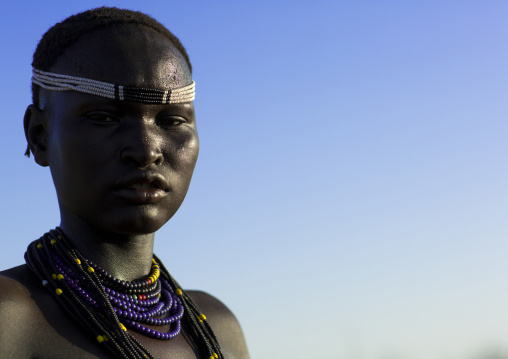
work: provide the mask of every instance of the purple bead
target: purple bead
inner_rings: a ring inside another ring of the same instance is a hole
[[[115,313],[122,318],[124,324],[131,329],[150,337],[165,340],[173,338],[181,331],[181,319],[185,310],[180,299],[175,293],[169,282],[162,276],[154,283],[150,283],[144,279],[132,282],[126,282],[113,277],[102,269],[90,262],[83,267],[92,266]],[[52,253],[57,273],[63,274],[66,283],[78,294],[83,298],[83,302],[100,310],[105,311],[108,306],[107,302],[97,303],[85,290],[89,290],[94,294],[96,289],[89,286],[86,272],[81,268],[75,273],[56,255]],[[160,332],[147,327],[141,323],[158,326],[171,324],[170,332]],[[132,294],[142,296],[145,300],[134,298]],[[78,285],[80,281],[87,284]],[[69,265],[74,268],[75,262]],[[155,318],[165,316],[165,318]]]

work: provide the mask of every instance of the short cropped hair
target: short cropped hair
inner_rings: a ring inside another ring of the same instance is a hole
[[[32,66],[38,70],[49,71],[66,49],[78,41],[81,36],[92,32],[99,29],[116,25],[137,26],[141,25],[151,28],[165,37],[170,41],[183,56],[192,74],[192,68],[188,54],[178,38],[173,34],[163,25],[148,15],[141,12],[113,7],[101,7],[85,11],[71,16],[53,26],[43,35],[34,52]],[[36,84],[32,84],[32,101],[36,106],[40,106],[39,97],[40,87]],[[25,155],[29,156],[30,150],[27,148]]]

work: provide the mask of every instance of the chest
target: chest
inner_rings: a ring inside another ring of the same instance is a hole
[[[64,359],[118,358],[106,347],[106,343],[100,343],[86,331],[78,325],[78,321],[70,317],[61,311],[59,307],[48,301],[41,309],[40,313],[30,325],[30,357],[36,359]],[[172,340],[157,340],[135,333],[130,334],[157,359],[201,359],[199,351],[193,341],[188,328],[183,328],[181,333]]]

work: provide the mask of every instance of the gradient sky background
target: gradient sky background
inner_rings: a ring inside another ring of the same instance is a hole
[[[0,270],[21,264],[28,243],[59,223],[59,213],[49,171],[22,156],[26,147],[21,120],[30,99],[31,56],[43,32],[72,13],[102,5],[115,5],[142,11],[155,17],[180,37],[191,57],[197,89],[196,105],[201,144],[200,158],[187,199],[176,216],[156,235],[156,251],[184,287],[203,289],[221,298],[240,318],[253,359],[475,359],[488,352],[508,352],[508,231],[506,223],[508,166],[505,159],[508,148],[508,2],[499,1],[160,1],[5,1],[0,5],[1,93],[3,129],[0,133],[0,149],[3,153]]]

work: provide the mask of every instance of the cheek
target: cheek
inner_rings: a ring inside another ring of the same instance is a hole
[[[56,186],[57,190],[61,188],[64,184],[68,185],[70,183],[68,179],[70,177],[76,172],[72,165],[78,161],[73,149],[73,143],[68,139],[63,139],[53,136],[50,139],[48,153],[49,161],[49,165],[55,186]]]
[[[104,160],[104,156],[100,156],[95,147],[84,141],[82,134],[67,131],[65,136],[52,136],[49,148],[49,166],[53,180],[59,199],[64,201],[75,200],[80,200],[86,202],[93,199],[93,191],[98,185],[97,181],[99,178],[96,174],[105,172]]]
[[[185,175],[188,179],[187,187],[188,186],[192,177],[197,160],[199,152],[199,141],[197,135],[191,139],[187,142],[185,146],[178,150],[177,155],[179,162],[182,166],[181,171],[185,173]]]
[[[194,167],[195,164],[197,160],[199,152],[199,140],[197,134],[191,138],[187,143],[185,147],[181,151],[183,155],[183,156],[187,157],[187,161]]]
[[[177,171],[183,174],[184,173],[192,172],[196,163],[199,151],[199,139],[195,130],[191,131],[174,134],[170,137],[166,138],[165,149],[165,155],[167,164],[173,171]]]

